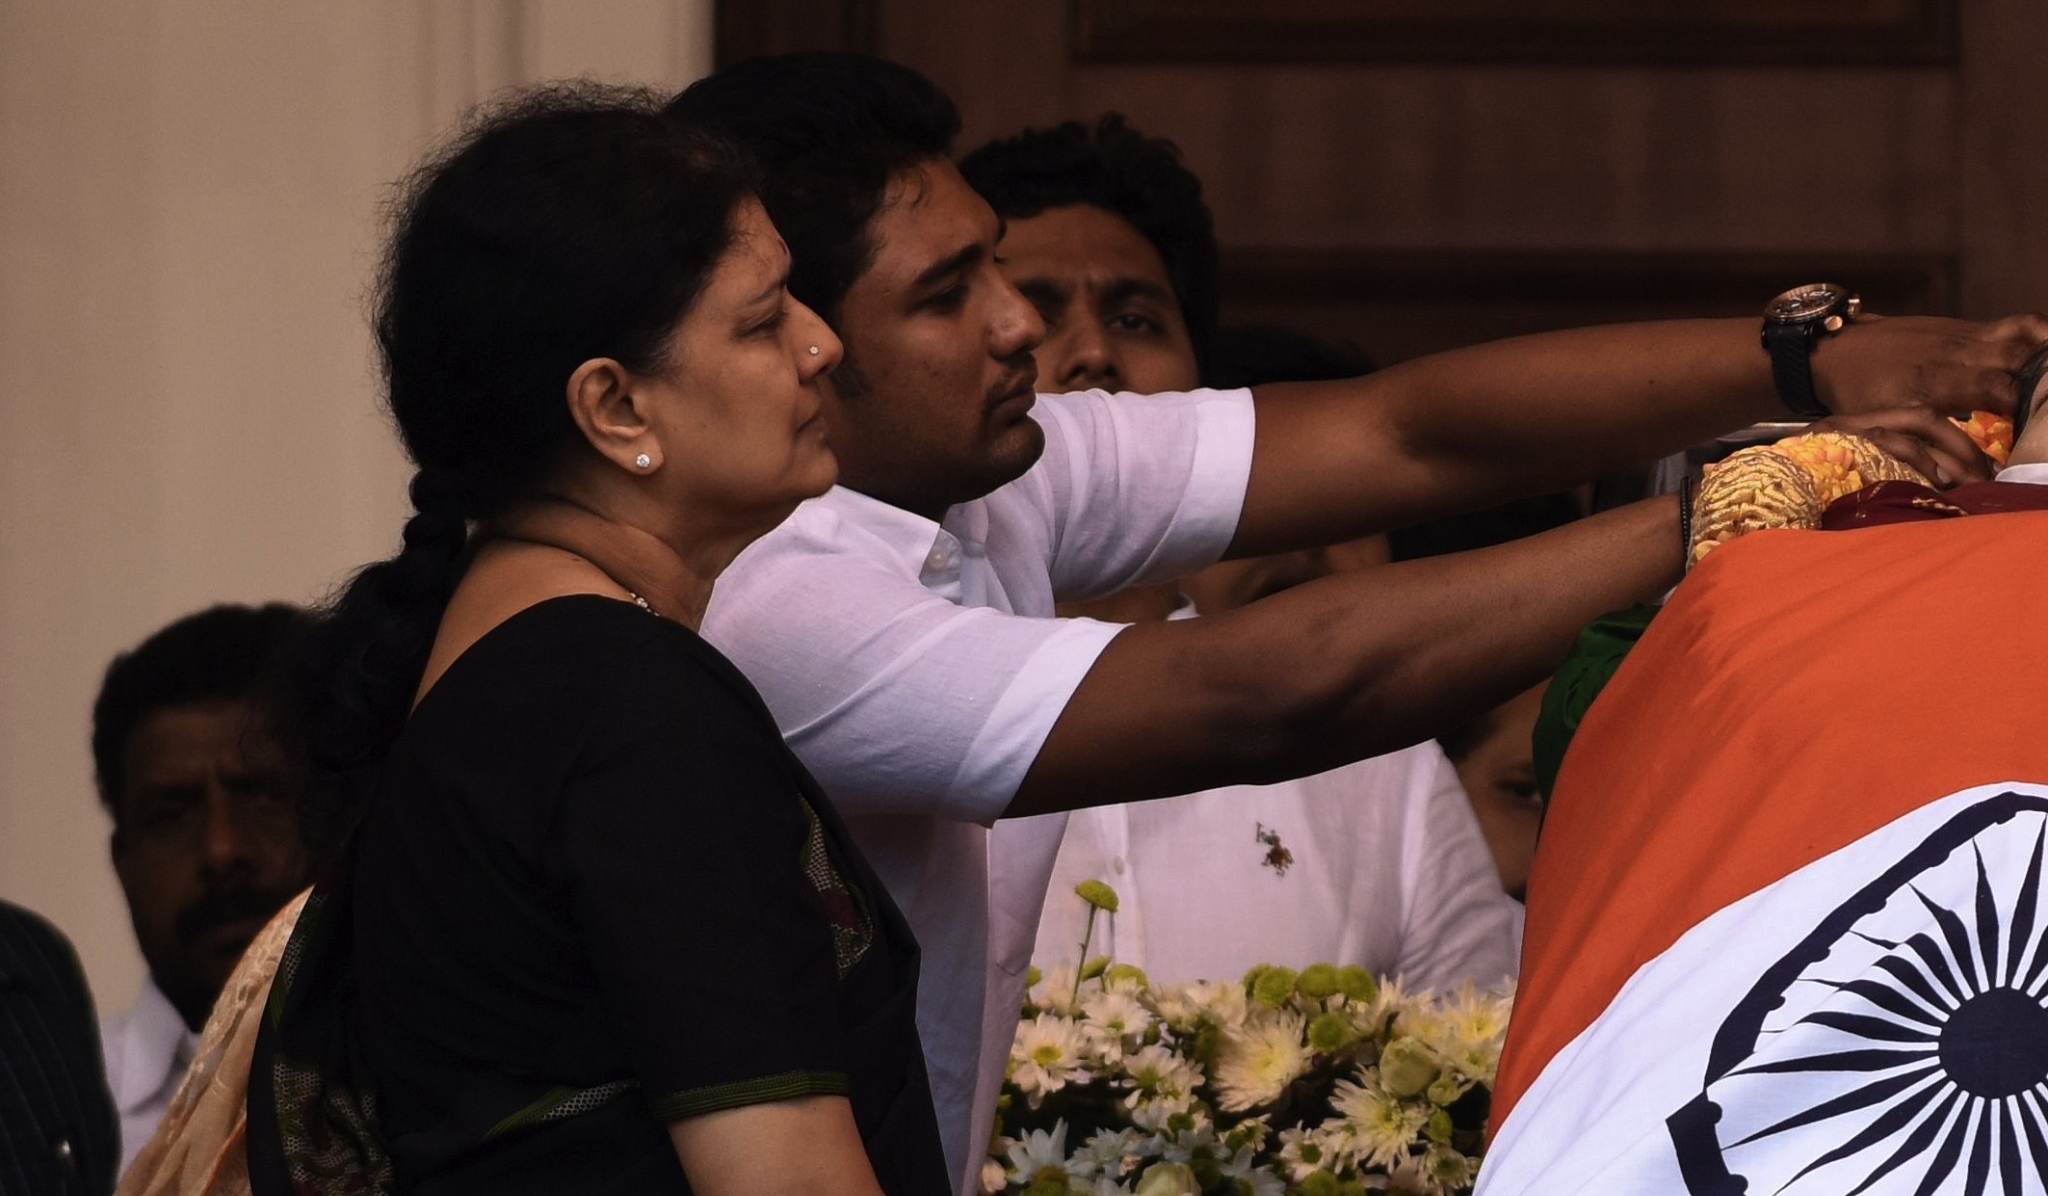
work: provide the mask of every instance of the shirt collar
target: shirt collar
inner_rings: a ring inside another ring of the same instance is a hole
[[[123,1016],[119,1048],[124,1056],[119,1078],[119,1089],[112,1094],[118,1107],[126,1113],[148,1104],[162,1093],[167,1083],[175,1082],[196,1052],[198,1038],[153,981],[145,981],[132,1008]]]

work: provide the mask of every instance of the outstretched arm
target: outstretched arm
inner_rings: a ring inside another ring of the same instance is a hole
[[[1665,495],[1502,546],[1326,577],[1222,615],[1127,627],[1105,648],[1069,700],[1006,812],[1010,816],[1160,797],[1234,783],[1264,783],[1316,772],[1418,742],[1459,718],[1491,708],[1552,672],[1580,626],[1600,613],[1652,596],[1674,583],[1681,573],[1677,502]]]
[[[1782,412],[1755,319],[1677,321],[1573,330],[1512,339],[1417,359],[1356,380],[1271,386],[1257,391],[1257,441],[1243,516],[1228,555],[1249,556],[1331,542],[1572,485]],[[2048,338],[2048,319],[2025,315],[1987,324],[1931,317],[1864,318],[1820,342],[1812,358],[1820,397],[1838,412],[1863,412],[1912,404],[1957,414],[1976,408],[2010,410],[2012,377],[2037,342]]]

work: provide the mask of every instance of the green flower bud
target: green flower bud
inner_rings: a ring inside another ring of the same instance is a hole
[[[1082,881],[1075,886],[1074,892],[1090,905],[1113,914],[1119,909],[1119,899],[1115,889],[1100,880],[1089,879]]]
[[[1337,969],[1328,963],[1316,963],[1305,968],[1297,978],[1296,988],[1305,997],[1313,1001],[1320,1001],[1342,990]]]
[[[1428,1086],[1427,1096],[1431,1103],[1440,1107],[1454,1104],[1464,1094],[1464,1087],[1453,1075],[1441,1075]]]
[[[1191,1132],[1195,1127],[1195,1119],[1192,1113],[1187,1111],[1181,1111],[1169,1115],[1165,1124],[1167,1129],[1176,1134]]]
[[[1105,984],[1113,985],[1132,980],[1140,987],[1148,986],[1148,979],[1144,971],[1134,965],[1124,964],[1115,964],[1110,966],[1105,974]]]
[[[1319,1170],[1312,1172],[1298,1183],[1295,1190],[1301,1196],[1338,1196],[1340,1185],[1336,1177],[1328,1171]]]
[[[1348,965],[1336,969],[1338,988],[1348,1000],[1366,1003],[1374,1001],[1378,994],[1378,984],[1370,972],[1362,966]]]
[[[1148,1166],[1140,1177],[1133,1196],[1199,1196],[1201,1189],[1191,1168],[1183,1164],[1161,1161]]]
[[[1366,1189],[1362,1181],[1354,1178],[1341,1181],[1338,1188],[1338,1196],[1366,1196]]]
[[[1439,1108],[1433,1112],[1425,1124],[1424,1129],[1425,1136],[1434,1143],[1445,1144],[1449,1142],[1453,1131],[1453,1126],[1450,1116],[1446,1110]]]
[[[1190,1048],[1191,1057],[1205,1066],[1213,1062],[1221,1045],[1220,1029],[1212,1023],[1204,1022],[1195,1033]]]
[[[1079,980],[1084,981],[1095,979],[1103,975],[1109,969],[1110,961],[1107,956],[1097,956],[1085,963],[1079,972]]]
[[[1206,1146],[1193,1151],[1188,1164],[1200,1191],[1207,1191],[1221,1184],[1224,1176],[1220,1163]]]
[[[1261,976],[1273,969],[1274,965],[1261,963],[1254,965],[1246,971],[1242,979],[1245,990],[1248,995],[1252,992]]]
[[[1323,1012],[1310,1022],[1307,1029],[1307,1041],[1312,1050],[1325,1055],[1334,1054],[1352,1043],[1356,1036],[1348,1019],[1336,1012]]]
[[[1303,1140],[1300,1145],[1298,1153],[1303,1162],[1313,1166],[1321,1162],[1322,1152],[1320,1146],[1311,1140]]]
[[[1390,1093],[1403,1099],[1420,1096],[1439,1075],[1439,1066],[1434,1054],[1419,1039],[1403,1036],[1390,1041],[1380,1054],[1379,1065],[1382,1085]]]
[[[1293,994],[1297,974],[1291,969],[1283,967],[1271,967],[1259,975],[1253,986],[1250,994],[1253,999],[1271,1008],[1279,1008]]]

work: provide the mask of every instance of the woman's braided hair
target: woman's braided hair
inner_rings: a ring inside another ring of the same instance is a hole
[[[473,549],[471,526],[541,489],[547,473],[582,443],[565,401],[567,379],[586,360],[608,356],[635,370],[662,370],[670,336],[731,240],[734,209],[751,190],[748,172],[733,151],[660,110],[662,98],[650,93],[580,83],[530,90],[474,117],[452,143],[415,171],[392,206],[392,228],[375,296],[374,324],[390,411],[417,471],[409,487],[413,508],[398,555],[361,569],[331,604],[305,692],[307,729],[317,761],[346,772],[382,759],[406,718],[443,613]]]

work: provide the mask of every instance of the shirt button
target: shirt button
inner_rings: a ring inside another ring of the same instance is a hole
[[[1111,866],[1114,872],[1119,875],[1123,875],[1126,871],[1126,861],[1121,857],[1117,857],[1112,860]]]
[[[59,1138],[54,1145],[54,1153],[59,1162],[69,1168],[74,1158],[74,1148],[68,1139]]]
[[[944,569],[951,562],[951,553],[943,547],[934,547],[926,558],[926,565],[932,569]]]

